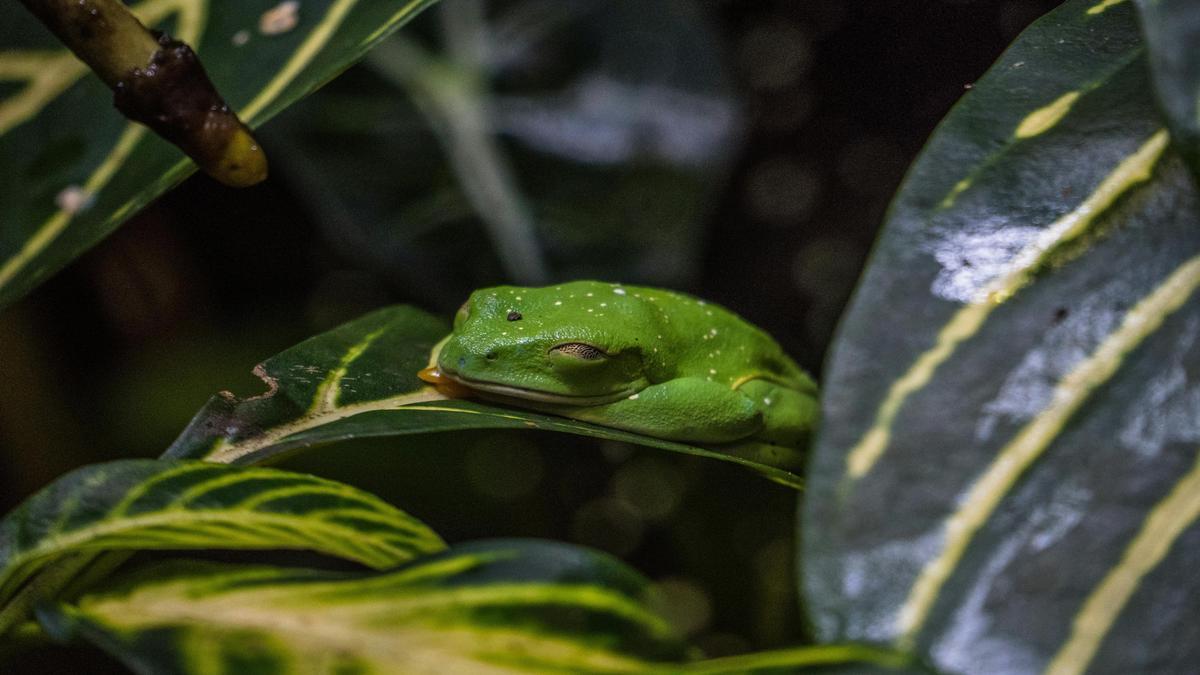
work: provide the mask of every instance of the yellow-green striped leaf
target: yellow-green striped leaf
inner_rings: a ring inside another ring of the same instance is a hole
[[[195,167],[177,149],[112,110],[112,93],[26,12],[11,2],[0,25],[0,176],[0,307],[11,303],[103,237],[140,208],[191,173]],[[259,30],[261,14],[280,3],[227,0],[139,0],[130,7],[147,25],[165,30],[195,47],[217,89],[248,124],[256,127],[360,58],[369,48],[434,1],[369,2],[365,0],[306,0],[298,5],[295,26],[280,32]]]
[[[688,663],[673,672],[686,673],[690,675],[743,675],[775,673],[781,675],[789,673],[820,673],[824,675],[897,675],[922,673],[931,675],[932,671],[926,670],[909,655],[868,645],[847,644],[843,645],[820,645],[751,653]]]
[[[947,672],[1026,673],[1189,672],[1200,659],[1200,577],[1194,573],[1200,539],[1200,195],[1169,139],[1155,101],[1132,1],[1071,0],[1033,25],[971,90],[938,129],[905,181],[830,357],[824,389],[824,416],[805,496],[802,555],[804,598],[820,638],[888,644],[915,654]]]
[[[665,621],[645,606],[646,581],[608,556],[565,545],[527,541],[500,541],[461,546],[384,574],[351,575],[279,568],[187,564],[160,565],[68,605],[40,612],[45,627],[60,638],[74,633],[98,645],[141,673],[233,673],[585,672],[642,672],[653,665],[679,660],[685,653]]]
[[[1175,145],[1189,162],[1195,174],[1200,178],[1200,47],[1200,5],[1190,0],[1137,0],[1148,51],[1155,86],[1160,104],[1169,124]]]
[[[387,568],[445,548],[440,538],[423,524],[370,494],[343,484],[298,473],[255,467],[231,467],[200,462],[125,460],[81,468],[50,484],[0,521],[0,607],[7,603],[31,576],[46,565],[69,554],[83,552],[196,549],[305,549],[358,562],[374,568]]]
[[[798,486],[799,454],[776,449],[686,445],[563,418],[465,400],[449,400],[419,381],[415,373],[428,364],[431,347],[450,331],[447,323],[411,307],[399,306],[379,310],[294,346],[257,366],[254,371],[266,382],[266,392],[241,399],[224,392],[210,400],[166,453],[166,457],[202,459],[213,462],[241,464],[257,463],[282,452],[348,438],[426,433],[468,429],[528,428],[556,431],[621,441],[734,462],[749,467],[778,482]]]

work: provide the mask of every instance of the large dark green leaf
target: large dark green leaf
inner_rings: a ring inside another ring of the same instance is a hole
[[[256,467],[234,467],[191,461],[124,460],[80,468],[49,485],[0,521],[0,604],[8,600],[27,578],[43,566],[65,555],[81,551],[209,549],[307,549],[381,568],[390,567],[445,548],[439,537],[425,525],[369,494],[344,484],[299,473]]]
[[[415,373],[428,364],[430,350],[450,329],[443,321],[410,307],[399,306],[380,310],[310,339],[265,361],[254,370],[269,385],[266,393],[240,400],[225,392],[211,399],[167,452],[167,457],[203,459],[214,462],[243,464],[260,462],[281,452],[342,439],[485,428],[518,428],[543,429],[622,441],[735,462],[754,468],[773,480],[797,486],[798,454],[781,451],[777,457],[755,448],[706,448],[672,442],[562,418],[464,400],[448,400],[418,380]]]
[[[1138,0],[1154,83],[1161,107],[1166,116],[1175,146],[1190,163],[1195,174],[1200,178],[1200,5],[1191,0]]]
[[[28,14],[10,3],[0,24],[0,82],[16,82],[21,86],[0,88],[0,206],[0,306],[11,303],[118,226],[126,218],[195,169],[177,149],[112,111],[110,91]],[[300,5],[297,27],[281,34],[263,35],[258,30],[260,15],[276,3],[251,3],[232,0],[144,0],[131,7],[148,25],[162,28],[195,46],[217,88],[249,125],[257,126],[336,74],[434,0],[371,2],[360,0],[308,0]],[[77,197],[56,204],[56,196],[73,194]]]
[[[656,662],[682,658],[684,651],[665,621],[644,605],[648,585],[641,577],[608,556],[565,545],[527,541],[502,541],[462,546],[385,574],[349,575],[280,568],[184,564],[159,566],[80,600],[78,604],[44,612],[43,619],[53,634],[79,633],[143,673],[241,673],[250,671],[267,673],[398,672],[621,672],[642,671]]]
[[[825,384],[824,417],[805,498],[802,556],[807,605],[821,638],[886,643],[912,650],[943,670],[996,673],[1193,671],[1200,656],[1200,580],[1193,568],[1200,551],[1200,300],[1200,200],[1183,162],[1171,148],[1154,100],[1132,2],[1069,1],[1027,30],[941,125],[905,182],[831,355]]]

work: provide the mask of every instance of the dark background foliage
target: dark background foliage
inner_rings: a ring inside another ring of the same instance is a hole
[[[407,301],[448,316],[474,285],[506,282],[478,224],[468,219],[430,235],[430,251],[409,247],[405,255],[432,262],[436,273],[398,276],[344,252],[309,208],[288,147],[276,154],[273,177],[262,186],[237,193],[199,175],[172,192],[0,318],[0,506],[6,510],[49,480],[79,464],[119,457],[150,457],[160,453],[213,392],[224,388],[248,395],[261,387],[249,370],[258,360],[373,307]],[[891,197],[908,165],[940,118],[1026,24],[1058,3],[1051,0],[729,1],[696,3],[720,44],[718,55],[728,66],[742,130],[730,138],[731,170],[719,173],[699,231],[699,257],[674,277],[685,289],[724,304],[764,327],[815,374]],[[427,522],[449,541],[495,536],[537,536],[583,543],[614,552],[663,585],[670,613],[713,655],[794,642],[800,628],[792,573],[794,494],[737,469],[692,458],[556,435],[488,432],[353,443],[295,458],[287,466],[348,481],[378,494]],[[267,127],[268,144],[292,143],[285,131],[333,92],[370,80],[360,67]],[[648,205],[638,203],[625,209],[629,228],[654,228],[638,218]],[[523,173],[524,186],[558,179],[548,171]],[[390,171],[375,161],[349,182]],[[417,35],[432,33],[429,14],[412,27]],[[409,109],[392,113],[418,125]]]

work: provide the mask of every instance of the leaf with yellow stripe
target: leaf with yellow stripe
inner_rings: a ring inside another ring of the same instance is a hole
[[[8,604],[26,588],[26,583],[42,568],[69,555],[116,551],[206,549],[302,549],[357,562],[373,568],[389,568],[444,548],[442,540],[425,525],[370,494],[344,484],[299,473],[256,467],[234,467],[191,461],[124,460],[81,468],[50,484],[0,521],[0,608]]]
[[[1200,555],[1197,454],[1200,446],[1200,198],[1157,107],[1133,2],[1071,0],[1029,28],[949,114],[908,174],[833,348],[824,385],[823,420],[803,505],[802,586],[819,638],[891,645],[948,672],[1187,672],[1200,658],[1194,627],[1200,619],[1200,583],[1189,562]]]
[[[461,546],[383,574],[343,574],[270,567],[200,565],[192,563],[159,565],[82,598],[77,604],[40,612],[46,630],[62,638],[73,633],[97,644],[141,673],[235,673],[448,672],[642,672],[656,665],[677,662],[686,652],[664,619],[646,608],[646,580],[608,556],[565,545],[530,541],[496,541]]]
[[[220,463],[253,464],[289,451],[352,438],[402,435],[473,429],[540,429],[621,441],[733,462],[750,468],[779,483],[798,486],[799,452],[736,445],[703,447],[669,441],[549,415],[468,400],[449,400],[417,379],[417,372],[428,365],[431,348],[450,331],[447,323],[412,307],[397,306],[378,310],[290,348],[257,366],[254,372],[266,382],[267,392],[240,399],[226,392],[213,397],[166,452],[167,457],[201,459]]]
[[[0,27],[0,175],[0,206],[0,307],[13,302],[117,227],[121,222],[191,173],[195,166],[171,145],[112,110],[112,93],[26,12],[14,5],[6,9]],[[258,126],[347,67],[386,36],[435,0],[372,2],[365,0],[308,0],[298,4],[295,26],[281,31],[260,31],[260,16],[277,3],[252,3],[233,0],[139,0],[130,7],[149,26],[163,30],[193,46],[221,94],[249,125]]]
[[[1178,150],[1188,160],[1195,175],[1200,179],[1200,48],[1200,5],[1190,0],[1137,0],[1156,92]]]

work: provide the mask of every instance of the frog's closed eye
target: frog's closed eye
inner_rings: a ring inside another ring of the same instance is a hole
[[[607,356],[604,351],[594,346],[585,343],[577,342],[569,342],[554,346],[548,351],[553,355],[559,355],[571,357],[584,361],[598,361],[606,358]]]

